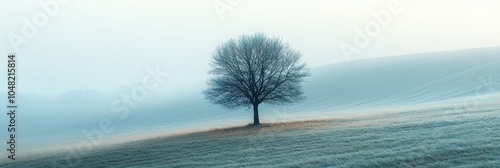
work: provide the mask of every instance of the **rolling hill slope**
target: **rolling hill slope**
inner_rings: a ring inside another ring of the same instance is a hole
[[[431,107],[440,108],[461,108],[474,105],[478,102],[499,101],[497,96],[492,96],[500,91],[500,47],[418,54],[370,59],[339,63],[313,69],[310,77],[304,87],[307,98],[304,102],[289,106],[264,106],[261,110],[261,122],[281,122],[340,117],[355,114],[366,114],[389,111],[398,111],[398,108],[415,109]],[[72,109],[67,105],[61,107],[59,99],[46,99],[38,97],[22,97],[21,102],[24,102],[22,117],[22,129],[18,132],[22,135],[20,148],[26,151],[63,144],[74,144],[87,138],[82,134],[82,130],[88,130],[98,127],[99,120],[106,117],[112,119],[116,129],[112,133],[105,135],[104,142],[118,142],[148,138],[181,132],[206,130],[217,128],[246,125],[251,122],[252,114],[249,109],[228,110],[209,104],[200,93],[200,90],[187,90],[184,98],[172,100],[170,93],[157,93],[139,106],[125,120],[119,120],[117,114],[111,113],[107,107],[117,95],[104,95],[96,93],[87,93],[73,92],[64,99],[86,99],[85,104],[80,104],[82,109]],[[79,116],[86,110],[94,110],[85,117]],[[91,97],[102,96],[97,100]]]

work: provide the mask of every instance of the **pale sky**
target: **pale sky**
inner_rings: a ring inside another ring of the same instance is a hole
[[[302,52],[305,60],[312,67],[316,67],[346,61],[340,47],[341,43],[353,44],[357,26],[362,30],[371,22],[378,23],[371,13],[388,10],[391,0],[360,0],[356,1],[322,0],[180,0],[173,1],[161,0],[123,0],[119,1],[99,0],[70,0],[67,4],[61,5],[59,11],[49,18],[47,24],[39,27],[37,33],[19,46],[17,53],[19,55],[20,89],[22,93],[61,94],[73,89],[94,90],[101,92],[111,92],[124,85],[131,85],[141,81],[146,72],[144,67],[158,65],[172,76],[163,87],[174,89],[195,87],[200,88],[205,84],[210,56],[217,44],[240,35],[261,32],[280,37],[294,48]],[[385,27],[381,27],[379,34],[370,38],[370,43],[356,54],[351,59],[359,59],[427,52],[496,46],[500,46],[500,1],[492,0],[480,0],[476,1],[464,0],[400,0],[401,12],[391,15],[391,20]],[[0,30],[0,51],[5,55],[15,50],[9,41],[9,34],[17,34],[22,36],[22,30],[25,25],[24,18],[31,22],[38,13],[46,13],[39,4],[52,0],[18,1],[10,1],[2,0],[0,4],[0,19],[2,23]],[[222,13],[216,9],[227,9]]]

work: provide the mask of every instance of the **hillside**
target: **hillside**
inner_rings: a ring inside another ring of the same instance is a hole
[[[390,112],[427,107],[430,102],[434,108],[452,107],[456,109],[475,107],[478,102],[494,102],[499,100],[485,95],[494,94],[500,91],[500,47],[408,55],[370,59],[339,63],[312,69],[312,75],[304,86],[307,98],[304,102],[291,106],[262,107],[261,112],[261,121],[265,123],[298,121],[347,117],[355,115],[375,114],[390,111]],[[185,132],[202,131],[218,128],[241,126],[251,123],[252,113],[248,109],[228,110],[210,104],[200,95],[201,88],[187,91],[173,95],[167,92],[155,93],[131,112],[122,122],[116,113],[111,113],[109,106],[121,93],[114,95],[105,95],[97,93],[77,91],[55,98],[25,96],[20,98],[23,103],[23,128],[18,132],[25,137],[20,139],[20,150],[29,152],[34,150],[45,151],[41,148],[69,145],[74,145],[81,140],[86,140],[81,130],[97,128],[100,119],[107,117],[113,120],[116,127],[115,131],[105,136],[105,143],[124,142],[151,138]],[[79,102],[76,100],[86,100],[75,107],[82,107],[75,109],[71,102]]]
[[[76,160],[73,154],[68,160],[66,155],[62,154],[50,155],[18,161],[11,164],[0,164],[0,167],[52,167],[56,166],[81,167],[251,167],[259,166],[268,167],[323,167],[327,166],[346,167],[492,167],[500,165],[500,104],[500,103],[481,103],[476,110],[466,109],[454,109],[450,106],[437,108],[429,107],[416,110],[404,110],[399,112],[351,117],[342,119],[266,124],[259,127],[251,126],[222,129],[176,136],[152,139],[110,146],[90,152],[79,153]],[[494,99],[499,100],[499,94]]]

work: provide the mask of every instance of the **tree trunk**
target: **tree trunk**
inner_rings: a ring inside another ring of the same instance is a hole
[[[259,120],[258,109],[258,104],[255,104],[253,105],[254,109],[254,121],[253,125],[259,125],[260,124]]]

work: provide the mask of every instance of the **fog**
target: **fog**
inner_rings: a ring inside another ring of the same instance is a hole
[[[115,92],[118,88],[140,82],[147,73],[145,67],[158,65],[170,74],[168,82],[163,83],[160,88],[175,90],[202,89],[207,76],[208,61],[217,44],[240,35],[261,32],[280,37],[294,48],[302,52],[305,60],[312,67],[317,67],[347,60],[339,46],[343,42],[353,44],[357,26],[363,30],[366,24],[377,20],[370,13],[386,10],[392,1],[385,0],[371,1],[343,1],[319,0],[315,1],[297,0],[276,0],[272,1],[258,0],[247,1],[205,0],[162,1],[158,0],[138,1],[126,0],[119,3],[112,1],[69,1],[65,4],[60,4],[53,17],[49,17],[47,24],[40,27],[34,36],[16,47],[10,43],[9,34],[17,34],[21,36],[25,20],[31,21],[36,14],[45,10],[38,4],[50,2],[49,0],[38,1],[0,1],[1,21],[0,33],[4,37],[0,41],[1,53],[5,54],[15,52],[19,55],[19,92],[46,95],[61,95],[74,89],[91,90],[106,93]],[[499,30],[500,22],[497,18],[500,2],[491,0],[476,2],[451,0],[435,1],[410,1],[400,0],[401,12],[392,15],[389,24],[381,29],[378,35],[370,38],[370,43],[358,53],[351,56],[350,59],[359,59],[406,54],[494,46],[500,46]]]

